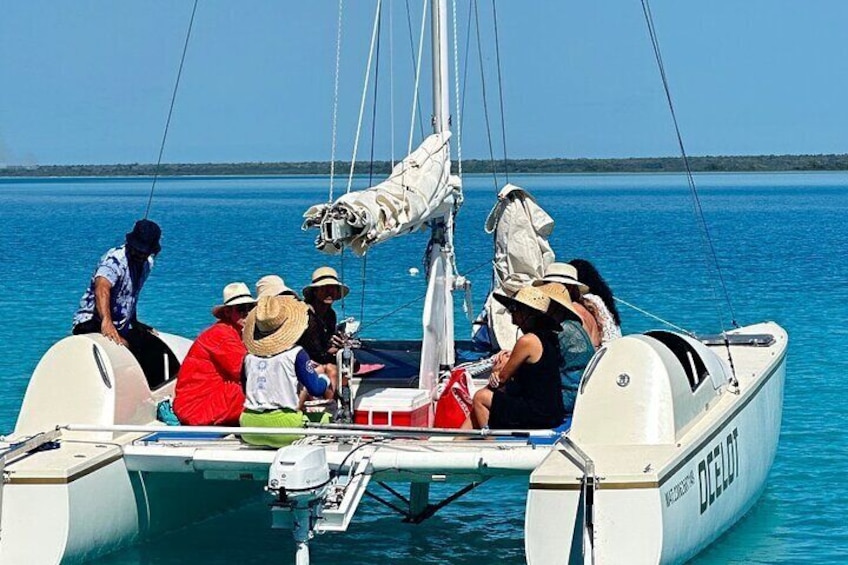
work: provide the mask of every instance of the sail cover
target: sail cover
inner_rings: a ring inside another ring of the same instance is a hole
[[[461,185],[459,178],[450,175],[449,146],[450,132],[429,135],[419,147],[394,167],[389,177],[379,184],[364,190],[348,193],[331,203],[312,206],[304,214],[304,229],[312,227],[320,228],[315,245],[320,250],[332,254],[339,253],[346,246],[358,255],[363,255],[371,246],[401,234],[418,230],[431,219],[448,214],[459,200]]]
[[[511,296],[521,288],[542,277],[548,265],[556,259],[548,240],[554,228],[554,219],[538,205],[531,194],[518,186],[507,183],[499,193],[497,202],[486,220],[485,229],[487,233],[494,233],[495,253],[493,262],[494,276],[493,291]],[[490,293],[485,305],[490,335],[495,341],[494,345],[502,349],[512,349],[517,338],[518,331],[505,307],[494,299]]]

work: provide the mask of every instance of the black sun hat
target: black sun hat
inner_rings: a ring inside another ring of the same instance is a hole
[[[156,255],[161,251],[160,239],[161,235],[161,229],[157,223],[147,219],[141,219],[136,222],[132,231],[126,234],[126,244],[140,253]]]

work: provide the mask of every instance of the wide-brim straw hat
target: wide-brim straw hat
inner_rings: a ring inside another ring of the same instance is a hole
[[[570,319],[574,321],[580,322],[581,318],[574,308],[573,302],[566,286],[560,283],[544,283],[539,285],[535,285],[536,288],[549,297],[551,301],[550,309],[558,308],[561,312],[564,309],[566,319]]]
[[[284,280],[279,275],[266,275],[259,279],[256,284],[257,299],[267,296],[288,295],[297,296],[296,292],[285,284]]]
[[[560,330],[561,326],[550,316],[549,311],[551,300],[547,295],[537,288],[532,286],[521,287],[514,297],[495,293],[493,295],[494,299],[502,304],[509,310],[513,308],[520,308],[530,313],[538,315],[550,329]]]
[[[349,288],[340,281],[336,270],[330,267],[325,266],[317,269],[313,272],[311,284],[303,288],[303,296],[308,297],[312,289],[324,286],[339,286],[342,298],[349,294]]]
[[[243,340],[247,349],[250,353],[260,357],[270,357],[288,350],[300,339],[306,329],[308,321],[308,306],[304,303],[289,297],[279,296],[261,297],[256,306],[250,313],[245,321],[245,326],[243,332]]]
[[[252,305],[257,302],[252,296],[247,285],[243,282],[234,282],[225,286],[222,293],[223,299],[222,303],[217,305],[212,308],[212,315],[219,319],[225,308],[241,305]]]
[[[549,283],[557,283],[567,285],[577,286],[582,294],[589,291],[589,287],[578,280],[578,274],[577,270],[574,266],[567,263],[562,263],[554,262],[548,266],[542,279],[533,282],[533,286],[540,286]]]

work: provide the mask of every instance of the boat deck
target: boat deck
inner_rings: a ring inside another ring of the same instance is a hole
[[[369,455],[372,473],[380,473],[406,480],[412,475],[418,480],[449,480],[453,477],[468,481],[469,475],[480,477],[530,473],[550,451],[551,447],[533,445],[527,440],[499,441],[479,440],[459,440],[452,438],[409,439],[359,438],[343,441],[333,438],[312,437],[298,442],[325,447],[330,467],[338,470],[350,468],[362,455]],[[124,458],[129,470],[148,472],[200,472],[207,478],[249,480],[266,480],[269,467],[276,454],[276,449],[247,446],[232,436],[202,439],[176,438],[155,434],[159,436],[141,438],[124,447]]]
[[[205,479],[264,480],[278,450],[247,445],[231,434],[176,432],[164,428],[161,432],[124,434],[108,442],[61,438],[46,447],[8,463],[6,469],[9,483],[28,484],[69,483],[122,458],[128,471],[150,473],[201,473]],[[367,433],[359,437],[342,438],[315,436],[298,440],[298,444],[320,445],[326,449],[329,466],[339,471],[348,469],[366,454],[370,460],[370,472],[385,476],[387,480],[443,481],[460,480],[464,481],[502,475],[528,475],[552,449],[551,445],[534,445],[531,438],[511,438],[506,440],[462,439],[449,437],[407,438],[368,437]]]

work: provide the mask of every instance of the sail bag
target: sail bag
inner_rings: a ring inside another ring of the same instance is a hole
[[[421,229],[432,218],[449,214],[461,199],[461,182],[458,177],[450,175],[448,144],[450,132],[429,135],[417,149],[396,165],[386,180],[365,190],[350,192],[330,203],[312,206],[304,214],[303,229],[314,227],[320,229],[315,244],[319,250],[333,254],[339,253],[346,246],[358,255],[363,255],[369,247],[398,235]]]
[[[549,264],[555,261],[555,255],[548,241],[554,227],[554,219],[538,205],[534,197],[527,191],[512,184],[506,184],[498,195],[498,200],[486,220],[485,229],[487,233],[493,233],[495,246],[493,263],[494,283],[492,291],[512,296],[521,288],[542,277]],[[490,293],[484,306],[493,349],[511,350],[517,341],[518,331],[505,307],[494,299]]]

